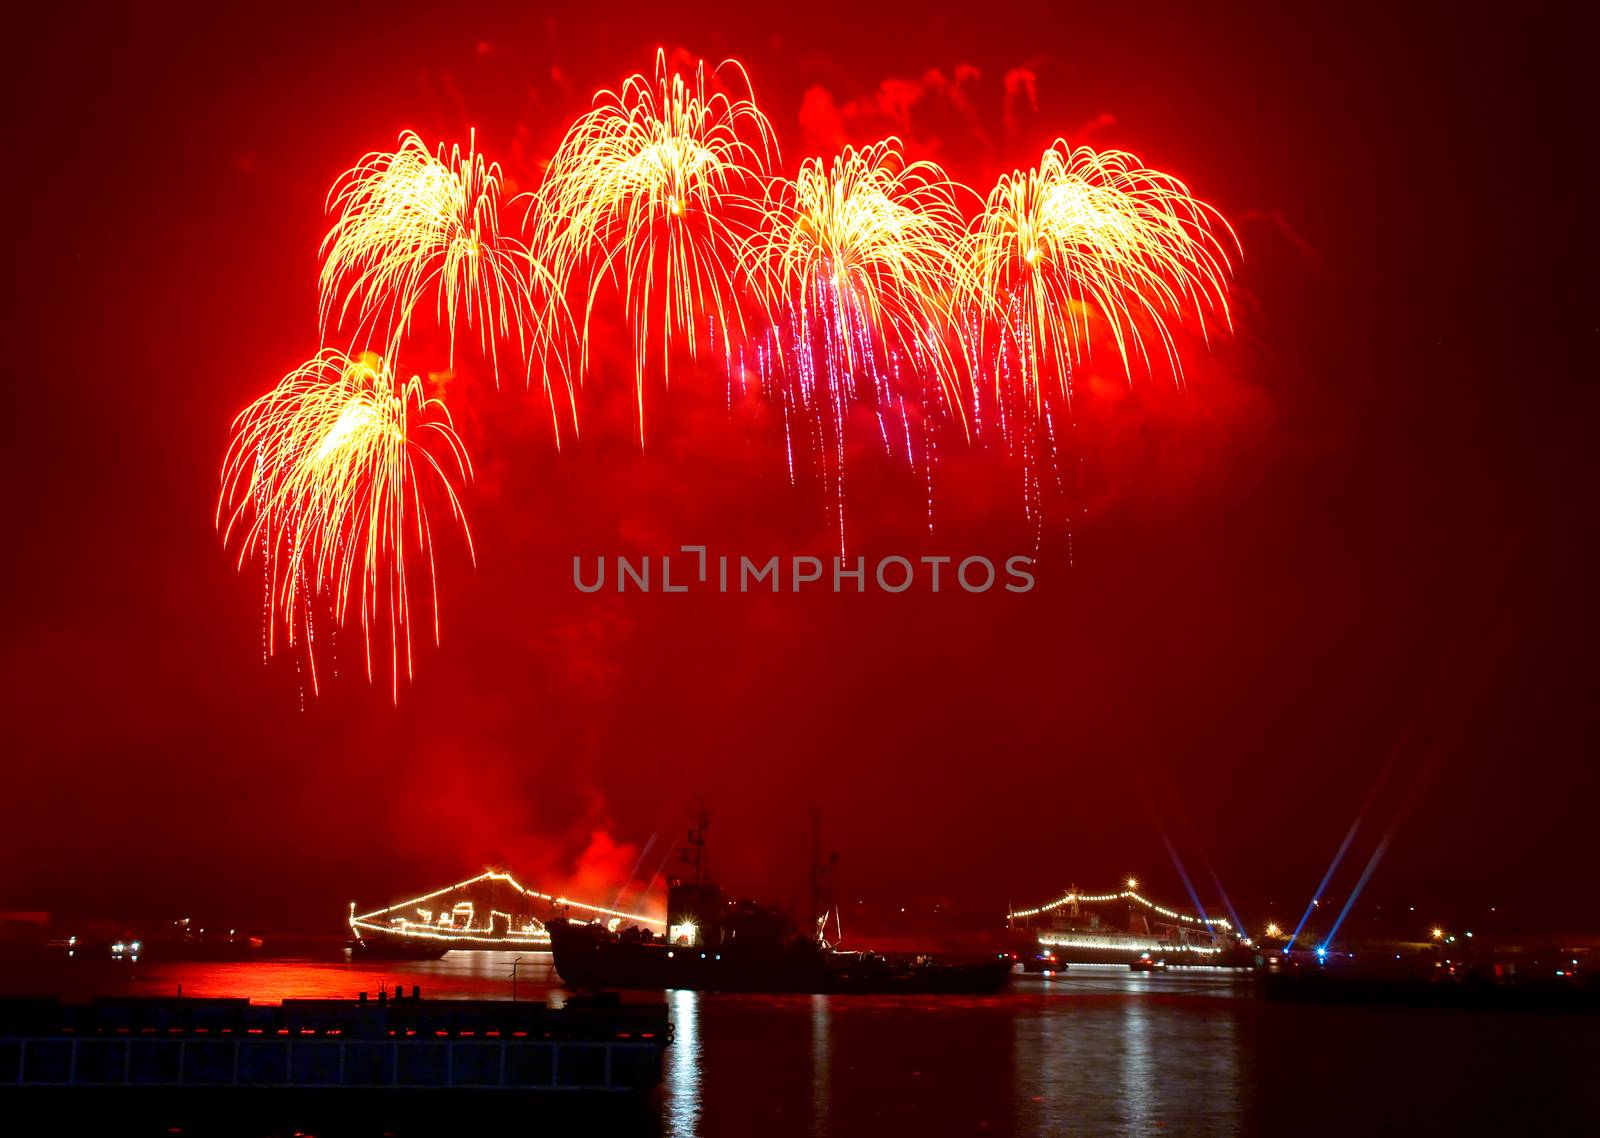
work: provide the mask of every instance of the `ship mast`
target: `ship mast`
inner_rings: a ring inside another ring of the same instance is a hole
[[[680,856],[683,861],[694,868],[694,883],[697,887],[705,884],[705,849],[706,843],[705,832],[709,825],[708,813],[702,799],[698,812],[695,826],[688,833],[686,846],[679,851]]]
[[[831,908],[831,902],[824,908],[824,901],[827,890],[825,880],[839,859],[837,853],[830,854],[824,863],[821,844],[821,820],[820,809],[814,806],[812,810],[812,854],[811,861],[809,918],[811,939],[821,941],[827,908]]]

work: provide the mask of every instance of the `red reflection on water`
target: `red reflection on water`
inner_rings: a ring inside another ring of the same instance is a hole
[[[19,994],[57,996],[71,1000],[120,995],[248,998],[252,1003],[272,1004],[287,998],[354,998],[363,991],[374,997],[383,990],[419,988],[424,997],[467,999],[513,999],[512,972],[516,965],[516,996],[519,1000],[560,1002],[564,994],[548,952],[486,952],[452,952],[437,961],[392,961],[352,960],[343,954],[323,960],[266,960],[211,962],[141,960],[114,964],[90,961],[57,962],[35,970],[17,970],[7,977],[9,990]]]

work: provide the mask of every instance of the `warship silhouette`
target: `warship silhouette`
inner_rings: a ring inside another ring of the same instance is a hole
[[[565,984],[578,989],[673,989],[765,993],[974,994],[994,992],[1007,983],[1013,961],[1009,953],[976,963],[946,963],[925,955],[887,955],[869,951],[844,951],[826,942],[814,910],[808,934],[798,931],[781,912],[748,900],[729,900],[704,871],[707,816],[702,808],[681,855],[693,870],[692,876],[669,878],[667,894],[667,932],[662,936],[643,926],[559,918],[547,922],[555,968]],[[813,867],[813,911],[816,905],[818,869]]]

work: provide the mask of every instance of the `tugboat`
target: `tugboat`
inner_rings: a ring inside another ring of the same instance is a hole
[[[1048,948],[1034,946],[1034,950],[1012,954],[1018,958],[1018,963],[1024,973],[1037,973],[1050,976],[1065,972],[1070,964]]]
[[[684,989],[732,992],[966,994],[994,992],[1006,983],[1012,962],[1009,954],[981,963],[944,963],[927,956],[899,957],[836,950],[818,934],[803,936],[778,912],[750,901],[729,901],[704,874],[706,814],[702,809],[682,856],[694,870],[693,877],[669,879],[667,935],[661,936],[637,924],[614,931],[600,923],[558,919],[547,922],[555,968],[564,983],[577,989]]]

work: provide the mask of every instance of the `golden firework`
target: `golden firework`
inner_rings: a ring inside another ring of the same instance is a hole
[[[409,559],[419,560],[428,582],[435,642],[439,631],[432,534],[424,497],[427,484],[438,484],[471,554],[471,537],[453,480],[471,478],[470,461],[442,402],[425,395],[420,378],[398,382],[390,365],[371,352],[355,359],[330,348],[292,372],[237,417],[223,466],[217,516],[225,544],[239,534],[241,567],[253,554],[262,559],[266,588],[266,652],[273,653],[280,625],[290,646],[304,639],[314,688],[317,683],[314,636],[316,614],[325,612],[337,628],[358,612],[362,626],[368,678],[373,676],[373,626],[388,625],[392,685],[396,699],[402,655],[407,676],[413,670]]]
[[[676,336],[692,354],[720,339],[722,348],[745,329],[734,278],[740,252],[761,217],[760,198],[777,149],[769,122],[749,95],[749,80],[736,62],[725,65],[741,81],[746,98],[707,92],[704,62],[689,77],[668,69],[664,52],[657,53],[654,79],[635,74],[616,92],[600,91],[593,108],[575,123],[558,147],[534,200],[534,252],[564,287],[583,279],[585,291],[581,367],[588,368],[590,320],[601,284],[610,279],[621,289],[624,313],[632,335],[642,438],[644,373],[651,342],[658,342],[665,373]]]
[[[458,327],[478,328],[481,345],[498,378],[498,342],[514,334],[531,371],[534,360],[544,360],[547,386],[552,352],[560,348],[565,308],[548,272],[520,241],[500,231],[501,170],[475,151],[475,134],[465,154],[457,147],[432,153],[415,133],[407,131],[394,152],[372,152],[336,182],[329,196],[329,212],[337,215],[321,247],[320,306],[323,335],[354,318],[354,343],[375,336],[392,359],[422,302],[433,293],[438,321],[449,330],[451,366]]]
[[[968,310],[979,313],[984,329],[998,335],[998,351],[1014,353],[1030,397],[1040,400],[1042,375],[1051,370],[1068,393],[1072,369],[1090,352],[1092,320],[1098,319],[1117,348],[1125,374],[1131,378],[1134,357],[1151,367],[1147,339],[1153,335],[1174,372],[1181,375],[1172,324],[1192,314],[1204,334],[1208,317],[1230,323],[1227,292],[1231,268],[1226,245],[1237,248],[1237,236],[1213,207],[1192,197],[1180,180],[1143,167],[1135,156],[1119,151],[1098,152],[1056,141],[1034,169],[1001,177],[964,242],[962,289]]]
[[[775,325],[788,321],[797,337],[819,338],[831,381],[851,387],[864,376],[884,395],[894,372],[931,373],[949,403],[955,407],[956,358],[948,345],[956,324],[951,302],[957,250],[966,226],[956,195],[964,190],[932,162],[906,162],[899,140],[891,137],[861,150],[849,146],[828,165],[820,158],[806,159],[794,181],[784,181],[768,199],[766,228],[751,242],[749,258]]]

